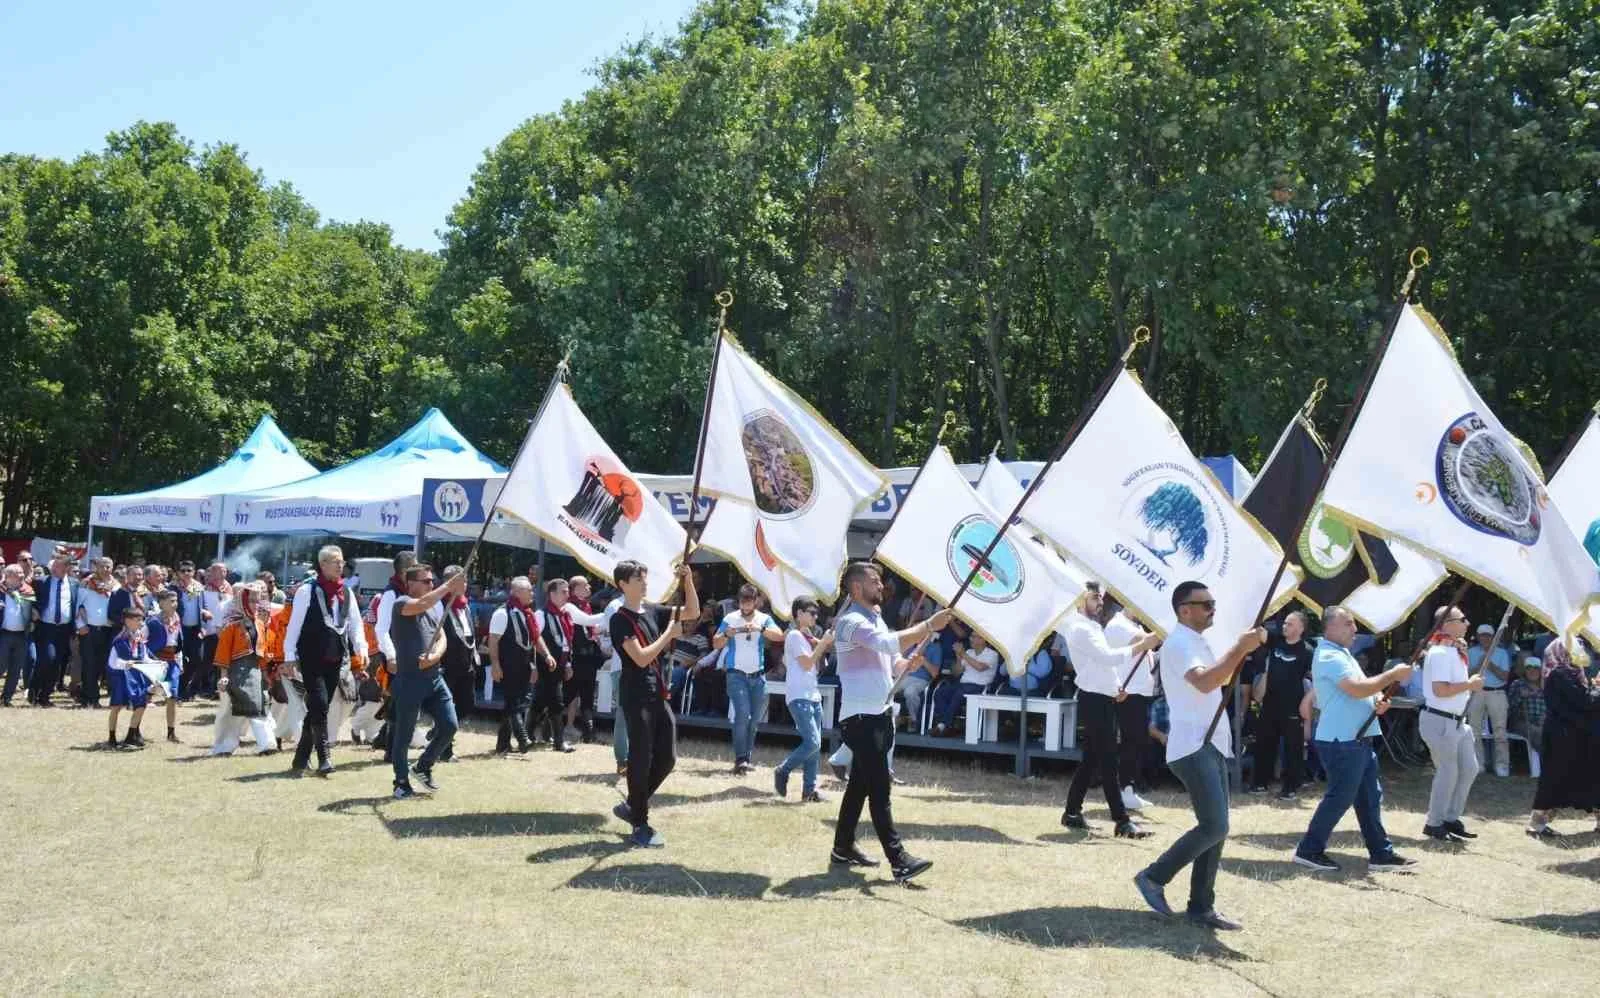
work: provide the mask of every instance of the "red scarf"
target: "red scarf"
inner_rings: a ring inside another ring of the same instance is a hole
[[[92,575],[83,583],[93,591],[102,596],[109,596],[122,587],[114,577],[109,577],[103,582],[96,577]]]
[[[392,575],[388,583],[388,587],[398,596],[407,594],[406,583],[400,575]]]
[[[316,580],[328,598],[330,606],[341,597],[344,587],[342,579],[328,580],[319,574]]]
[[[593,613],[589,600],[583,600],[573,599],[569,602],[588,615]],[[590,638],[594,640],[598,640],[598,628],[594,627],[586,627],[585,629]]]
[[[454,598],[449,606],[452,611],[458,611],[468,609],[469,605],[469,600],[465,594],[461,594]]]
[[[206,589],[219,594],[221,597],[231,599],[233,595],[232,585],[225,579],[220,584],[214,584],[208,581],[205,585]]]
[[[524,620],[527,633],[531,642],[537,639],[540,631],[532,606],[522,606],[514,599],[508,602],[508,607],[521,614]]]
[[[552,611],[563,634],[566,647],[570,650],[572,646],[574,623],[562,609],[557,608]]]
[[[1429,639],[1429,645],[1450,645],[1455,649],[1464,664],[1470,663],[1466,652],[1458,641],[1441,632],[1435,632]]]

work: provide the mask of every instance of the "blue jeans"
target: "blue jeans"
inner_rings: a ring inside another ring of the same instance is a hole
[[[803,793],[810,793],[815,790],[820,756],[821,738],[821,702],[814,700],[798,700],[788,702],[788,709],[802,741],[778,766],[778,771],[786,775],[799,766],[803,769]]]
[[[434,733],[418,759],[417,768],[424,771],[430,770],[438,757],[452,742],[458,727],[457,717],[452,697],[439,667],[423,671],[398,673],[391,678],[391,743],[395,785],[409,784],[408,763],[409,748],[420,710],[426,710],[434,720]]]
[[[629,744],[626,721],[623,709],[623,692],[620,681],[621,672],[613,672],[613,726],[612,730],[614,755],[616,762],[620,765],[625,764],[629,757]]]
[[[24,680],[28,669],[29,653],[31,642],[29,634],[21,631],[0,631],[0,671],[5,677],[3,692],[0,697],[3,702],[9,704],[20,681]]]
[[[766,682],[763,674],[748,674],[731,670],[726,673],[727,694],[734,710],[733,733],[733,748],[736,761],[749,761],[753,749],[758,721],[766,696]]]
[[[1146,871],[1152,881],[1162,885],[1168,884],[1185,865],[1191,865],[1191,883],[1187,910],[1197,915],[1214,910],[1215,898],[1214,884],[1221,854],[1229,829],[1229,785],[1228,760],[1209,742],[1197,751],[1168,763],[1169,769],[1181,780],[1188,792],[1198,824],[1176,840]]]
[[[1297,849],[1300,854],[1314,856],[1324,852],[1331,834],[1338,822],[1353,805],[1369,855],[1373,858],[1385,857],[1393,851],[1381,820],[1382,787],[1379,779],[1377,757],[1369,740],[1334,742],[1318,740],[1313,743],[1328,777],[1326,793],[1313,814],[1310,824]]]
[[[946,683],[936,689],[934,696],[934,723],[948,726],[953,725],[960,705],[966,696],[983,694],[985,690],[985,685],[962,683]]]

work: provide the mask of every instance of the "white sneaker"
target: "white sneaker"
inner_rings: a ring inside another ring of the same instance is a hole
[[[1500,778],[1508,778],[1510,774],[1508,768],[1501,768],[1497,767],[1495,770],[1495,775]]]
[[[1125,808],[1129,810],[1142,810],[1152,806],[1152,802],[1143,798],[1130,785],[1123,788],[1122,793],[1122,800]]]

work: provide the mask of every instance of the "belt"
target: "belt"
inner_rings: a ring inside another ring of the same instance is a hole
[[[1465,719],[1464,715],[1456,714],[1425,705],[1422,710],[1427,713],[1443,717],[1459,723],[1463,722]]]

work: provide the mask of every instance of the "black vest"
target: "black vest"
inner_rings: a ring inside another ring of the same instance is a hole
[[[590,664],[598,664],[605,661],[608,656],[604,653],[596,640],[590,636],[590,628],[575,624],[572,646],[572,658],[575,663]]]
[[[350,641],[346,630],[332,631],[325,622],[320,607],[319,596],[320,586],[317,579],[302,584],[312,588],[307,594],[307,607],[296,647],[298,659],[302,666],[327,666],[348,664],[351,653]],[[335,613],[341,623],[347,620],[347,615],[357,613],[355,601],[349,589],[342,588],[338,602],[329,604],[330,614]]]
[[[560,667],[570,666],[572,650],[567,642],[563,624],[567,622],[561,611],[552,609],[547,605],[542,611],[542,634],[546,647]],[[576,625],[572,625],[576,633]]]
[[[471,636],[471,616],[468,610],[468,637],[457,633],[455,613],[447,607],[444,619],[440,622],[445,631],[446,647],[443,663],[452,673],[464,672],[470,668],[474,657],[475,641]]]
[[[520,609],[508,603],[504,607],[508,617],[506,631],[498,637],[499,647],[499,660],[503,671],[508,672],[526,673],[531,670],[531,661],[535,638],[530,634],[525,634],[525,620]],[[518,635],[522,635],[528,639],[529,646],[526,650],[518,643]]]

